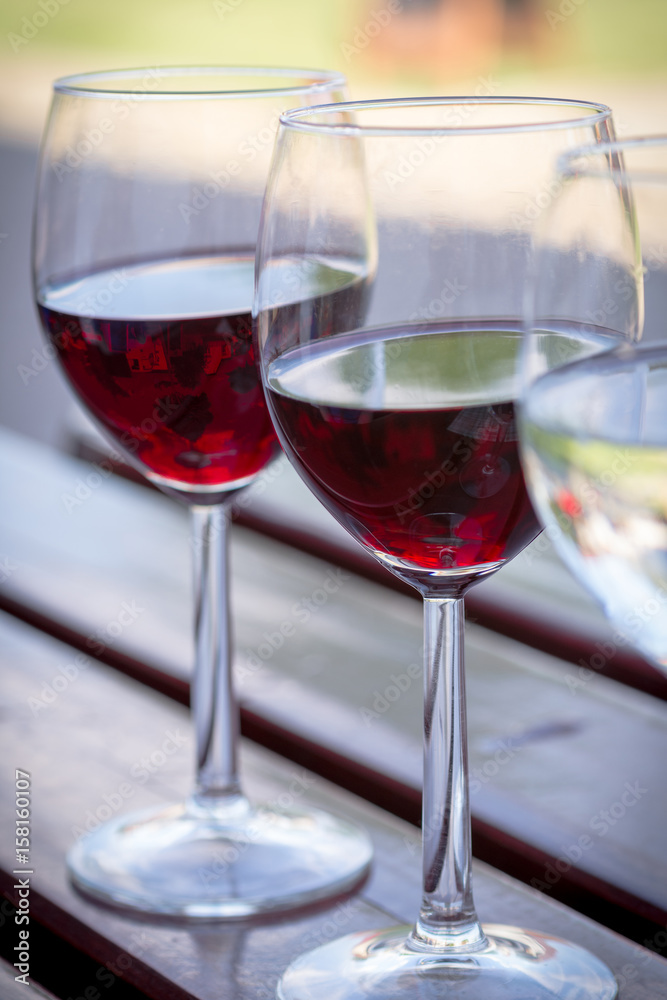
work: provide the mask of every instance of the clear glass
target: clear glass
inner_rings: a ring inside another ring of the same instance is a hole
[[[227,569],[227,504],[280,452],[262,394],[251,338],[255,246],[267,173],[280,114],[287,108],[343,99],[345,82],[338,74],[310,70],[188,67],[98,73],[57,80],[42,148],[34,223],[34,288],[44,332],[72,388],[110,440],[116,456],[132,462],[154,484],[192,510],[195,581],[195,666],[190,697],[198,747],[195,792],[181,805],[117,817],[77,843],[69,853],[68,868],[77,888],[98,899],[134,910],[192,918],[235,918],[294,907],[354,887],[367,873],[372,850],[366,833],[317,809],[252,806],[241,792],[237,766],[238,710],[233,691]]]
[[[522,408],[522,445],[526,475],[535,505],[562,560],[599,601],[614,628],[608,655],[631,643],[655,666],[667,671],[667,490],[667,357],[665,345],[667,305],[667,136],[618,141],[603,153],[596,149],[578,150],[560,160],[560,196],[540,228],[535,271],[529,297],[530,334],[525,345],[525,387]],[[554,279],[560,282],[568,271],[569,303],[556,311]],[[571,336],[567,342],[554,330],[565,319]],[[647,342],[642,349],[633,344],[642,334]],[[614,349],[615,335],[624,340]]]
[[[603,106],[554,100],[457,98],[366,102],[290,112],[283,116],[268,182],[257,251],[256,334],[267,401],[282,445],[302,478],[335,517],[384,565],[424,595],[424,696],[423,903],[415,925],[347,936],[299,957],[284,974],[277,993],[282,1000],[343,1000],[457,996],[458,1000],[611,999],[617,984],[604,964],[578,946],[533,931],[479,924],[472,898],[463,641],[463,599],[467,588],[499,569],[537,534],[539,527],[526,492],[518,456],[514,406],[519,387],[523,299],[534,217],[553,196],[551,171],[557,155],[577,143],[612,140],[611,112]]]

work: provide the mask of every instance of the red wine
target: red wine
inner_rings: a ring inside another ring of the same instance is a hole
[[[281,356],[269,366],[267,399],[284,448],[313,492],[351,533],[388,563],[422,569],[460,569],[512,559],[540,530],[529,501],[518,456],[514,408],[516,366],[520,335],[501,323],[468,329],[422,329],[415,336],[407,329],[367,330],[299,347]]]
[[[76,393],[125,454],[141,464],[148,477],[160,484],[187,489],[240,486],[256,475],[278,451],[278,445],[266,407],[253,350],[251,315],[255,258],[248,254],[231,257],[198,257],[150,262],[96,272],[41,290],[38,300],[43,326]]]

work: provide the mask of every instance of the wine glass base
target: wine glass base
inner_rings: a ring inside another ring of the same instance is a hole
[[[485,925],[488,946],[476,952],[465,954],[435,954],[413,950],[406,945],[410,927],[396,927],[380,931],[348,935],[300,956],[286,971],[278,987],[278,1000],[449,1000],[554,1000],[612,1000],[617,994],[617,984],[610,970],[595,956],[574,944],[539,933],[502,925]]]
[[[79,890],[100,901],[143,913],[195,919],[237,919],[299,907],[352,889],[363,879],[371,863],[372,847],[366,832],[319,809],[283,810],[267,806],[247,807],[240,815],[224,817],[203,811],[191,803],[121,816],[103,825],[73,845],[67,859],[70,876]]]

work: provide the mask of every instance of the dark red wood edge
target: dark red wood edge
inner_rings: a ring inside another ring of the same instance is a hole
[[[595,642],[601,642],[601,635],[593,636],[558,620],[556,616],[535,615],[535,604],[530,606],[530,614],[524,613],[519,605],[487,598],[481,589],[472,588],[466,595],[466,617],[468,622],[478,624],[560,659],[603,674],[607,677],[667,701],[667,678],[636,653],[617,648],[612,659],[606,659],[602,667],[597,666],[601,654]],[[276,519],[269,519],[245,509],[235,519],[236,523],[339,566],[363,577],[419,600],[420,595],[379,563],[354,542],[347,547],[337,546],[326,538]]]
[[[241,730],[244,736],[418,827],[421,821],[421,794],[417,789],[370,769],[352,758],[345,756],[281,726],[255,712],[241,707]],[[667,912],[616,886],[573,866],[548,892],[551,896],[628,938],[642,943],[667,925]],[[476,857],[529,885],[535,880],[543,890],[546,866],[557,860],[533,845],[472,816],[473,848]],[[189,687],[186,681],[166,674],[110,647],[106,647],[98,660],[184,705],[189,704]],[[90,655],[84,636],[41,613],[37,613],[0,594],[0,608],[41,631]]]
[[[484,591],[473,587],[466,596],[466,615],[468,622],[478,624],[562,660],[595,671],[635,689],[667,701],[667,677],[631,650],[616,647],[613,658],[602,657],[604,663],[599,667],[600,651],[596,644],[603,639],[602,635],[584,631],[571,623],[565,624],[557,614],[550,615],[533,602],[527,611],[514,602],[504,602],[486,597]],[[259,513],[250,507],[234,509],[233,521],[238,524],[394,590],[418,600],[421,595],[385,568],[351,538],[342,545],[323,535],[301,527],[295,522],[287,521],[279,515],[268,516],[265,510]],[[112,461],[84,441],[76,441],[74,449],[78,458],[97,462],[102,457],[112,465],[115,473],[147,488],[155,489],[139,472],[124,464]]]
[[[192,1000],[192,994],[183,990],[149,966],[100,934],[65,910],[56,905],[31,887],[30,898],[30,918],[54,937],[53,956],[55,960],[59,940],[63,940],[101,965],[113,967],[115,976],[129,983],[153,1000]],[[17,876],[0,868],[0,894],[16,906],[17,898],[13,888]],[[122,958],[122,970],[118,967]]]

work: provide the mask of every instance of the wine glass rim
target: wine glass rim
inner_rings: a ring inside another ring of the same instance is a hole
[[[357,101],[290,109],[281,114],[280,121],[283,126],[297,131],[319,134],[362,136],[439,135],[478,135],[555,130],[599,124],[611,119],[612,111],[608,106],[600,103],[582,100],[518,96],[455,96],[451,97],[413,97]],[[461,123],[429,126],[419,125],[362,125],[352,122],[332,122],[309,120],[320,116],[407,107],[462,107],[471,105],[497,107],[505,105],[509,107],[530,105],[582,109],[584,114],[566,116],[561,120],[505,123],[478,125]]]
[[[346,77],[338,71],[293,67],[278,67],[238,65],[204,66],[159,66],[88,72],[60,77],[53,82],[53,93],[84,98],[112,99],[131,98],[152,99],[181,100],[212,98],[218,99],[261,98],[269,96],[285,96],[325,92],[334,87],[345,87]],[[221,77],[221,88],[203,86],[199,89],[185,90],[169,86],[170,77]],[[224,79],[233,77],[267,77],[267,87],[236,87],[232,89],[224,87]],[[303,78],[303,84],[293,83],[295,78]],[[128,81],[127,87],[119,86],[124,80]]]
[[[645,361],[649,364],[656,359],[667,366],[667,343],[662,342],[632,343],[625,342],[620,344],[611,351],[599,356],[605,362],[609,362],[612,368],[621,368],[637,361]]]
[[[609,162],[609,154],[620,156],[627,152],[664,147],[667,152],[667,132],[648,136],[634,136],[597,144],[591,144],[575,147],[560,154],[557,163],[557,171],[565,179],[580,177],[592,178],[609,177],[619,178],[626,182],[650,181],[654,183],[667,183],[667,168],[663,172],[630,168],[620,159],[614,164]]]
[[[661,342],[654,342],[646,343],[626,341],[609,350],[593,355],[582,362],[572,365],[572,371],[580,370],[585,379],[590,365],[594,365],[596,373],[604,375],[613,375],[621,373],[639,363],[650,367],[661,368],[667,367],[667,343]]]

